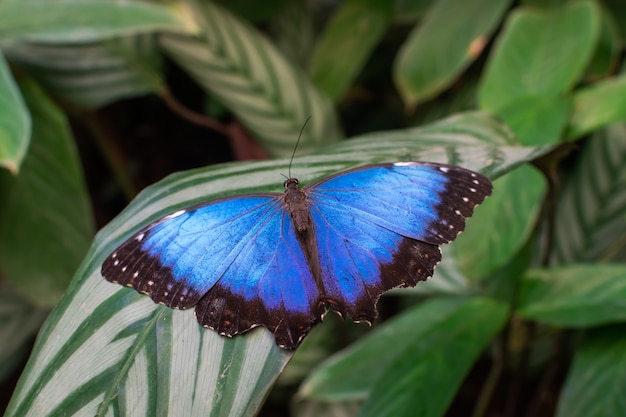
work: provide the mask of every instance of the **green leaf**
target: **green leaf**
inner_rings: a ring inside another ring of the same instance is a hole
[[[348,0],[341,5],[332,18],[327,24],[314,50],[309,69],[314,84],[332,98],[340,98],[361,69],[373,49],[381,39],[391,19],[392,3],[387,0]]]
[[[573,99],[573,112],[567,134],[568,140],[576,139],[590,132],[613,122],[626,119],[626,104],[624,97],[626,94],[626,75],[619,76],[605,80],[592,86],[581,89],[576,92]]]
[[[106,42],[60,45],[29,43],[18,43],[7,45],[4,49],[9,60],[24,69],[53,94],[79,106],[91,108],[99,107],[120,99],[163,90],[164,81],[160,78],[160,59],[154,38],[150,36],[138,36],[116,39]]]
[[[523,279],[519,304],[517,313],[525,318],[559,326],[585,327],[612,322],[626,320],[626,311],[624,307],[624,300],[626,296],[626,264],[589,264],[530,270]]]
[[[208,410],[214,410],[212,415],[251,415],[257,412],[260,402],[292,354],[276,347],[272,336],[263,327],[229,340],[197,325],[192,311],[175,311],[153,303],[148,297],[104,280],[99,271],[104,258],[135,231],[156,219],[184,207],[214,198],[256,191],[282,191],[283,173],[288,173],[289,159],[226,164],[175,174],[144,190],[124,212],[100,232],[70,287],[44,327],[9,407],[8,415],[23,415],[30,412],[39,416],[58,415],[62,409],[67,414],[103,415],[117,412],[127,415],[155,415],[155,409],[166,410],[165,415],[190,417],[207,415]],[[493,172],[506,171],[523,159],[545,150],[538,147],[519,151],[496,145],[507,142],[508,129],[484,114],[469,114],[455,117],[421,129],[405,131],[403,137],[390,135],[382,143],[363,137],[330,147],[317,154],[294,159],[291,171],[301,179],[303,184],[349,167],[386,160],[429,159],[447,161],[452,155],[457,162],[479,169],[486,166]]]
[[[166,34],[160,37],[160,43],[169,55],[193,77],[201,86],[221,100],[254,134],[268,152],[276,156],[288,156],[293,150],[293,146],[306,119],[311,116],[311,121],[303,132],[299,150],[303,152],[338,140],[340,135],[335,113],[330,100],[318,91],[304,73],[290,62],[261,34],[244,22],[210,2],[199,2],[192,0],[188,3],[193,6],[193,12],[202,31],[198,37]]]
[[[426,340],[426,336],[438,329],[442,330],[443,324],[469,300],[459,297],[438,297],[425,302],[374,328],[366,337],[322,363],[302,384],[298,394],[300,398],[329,402],[365,399],[377,380],[398,356],[418,339]],[[374,363],[371,358],[377,358]]]
[[[507,306],[492,299],[484,298],[470,299],[450,314],[442,318],[441,322],[425,333],[418,335],[407,344],[395,339],[388,342],[402,344],[406,347],[398,354],[376,381],[361,411],[361,416],[391,416],[396,417],[411,416],[435,417],[442,416],[454,397],[458,388],[480,354],[505,323],[507,316]],[[378,357],[370,357],[370,362],[378,361]]]
[[[30,142],[31,126],[30,116],[19,91],[14,81],[2,54],[0,52],[0,166],[7,169],[12,173],[16,175],[26,153]]]
[[[354,345],[330,358],[308,377],[301,386],[298,397],[316,403],[352,402],[366,398],[361,415],[405,415],[435,416],[443,413],[465,375],[478,355],[504,323],[507,312],[506,306],[488,298],[438,297],[425,302],[378,326],[366,337]]]
[[[454,81],[480,54],[510,3],[510,0],[468,0],[461,4],[454,0],[438,0],[430,8],[425,17],[413,31],[400,50],[394,65],[394,80],[406,104],[411,107],[435,96],[451,85]]]
[[[600,14],[596,3],[588,1],[572,1],[563,6],[548,10],[520,7],[510,15],[489,59],[479,90],[479,105],[481,109],[496,111],[513,101],[528,96],[542,96],[553,97],[561,95],[573,88],[582,75],[592,56],[600,31]]]
[[[626,415],[626,398],[623,394],[626,390],[626,380],[625,376],[626,362],[626,336],[626,328],[622,325],[601,329],[593,330],[585,334],[583,341],[577,348],[573,364],[569,372],[562,392],[560,396],[556,416],[561,417],[598,417]]]
[[[561,96],[554,97],[540,96],[533,97],[529,96],[512,101],[506,105],[497,112],[498,116],[510,127],[521,144],[526,145],[532,145],[555,144],[559,143],[567,122],[571,106],[569,100]]]
[[[42,92],[31,83],[22,84],[22,90],[31,113],[33,122],[32,143],[18,176],[14,177],[5,172],[0,172],[0,260],[0,267],[6,277],[31,303],[41,306],[52,306],[59,300],[85,253],[93,234],[93,227],[88,197],[78,159],[67,123],[64,117]]]
[[[572,173],[563,185],[557,204],[554,229],[554,243],[551,256],[551,264],[614,260],[626,260],[626,250],[624,246],[626,239],[626,167],[626,124],[621,123],[610,126],[598,132],[588,140]]]
[[[183,19],[173,7],[165,7],[157,4],[137,1],[125,2],[114,2],[107,0],[87,0],[47,1],[0,2],[0,39],[25,40],[41,43],[89,43],[111,38],[153,32],[158,30],[184,32],[185,28]]]
[[[494,181],[494,190],[492,194],[476,211],[473,217],[468,223],[467,229],[452,245],[458,267],[467,277],[478,278],[483,277],[504,265],[511,260],[524,244],[534,229],[540,213],[543,199],[546,189],[546,183],[540,173],[530,166],[525,165]],[[485,230],[500,231],[506,231],[501,233],[486,233]]]

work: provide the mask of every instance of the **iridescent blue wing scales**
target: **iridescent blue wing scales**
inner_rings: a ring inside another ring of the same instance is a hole
[[[295,348],[328,308],[357,321],[372,321],[376,316],[376,303],[382,293],[392,288],[410,286],[430,276],[442,257],[438,245],[452,241],[464,228],[466,219],[491,191],[491,182],[481,175],[461,168],[438,164],[409,162],[366,166],[334,175],[298,190],[297,180],[286,181],[286,194],[272,193],[225,198],[176,212],[148,226],[123,243],[102,265],[102,274],[108,280],[132,287],[148,295],[155,301],[174,308],[194,308],[198,322],[227,336],[238,334],[262,324],[273,332],[279,347]]]
[[[461,168],[440,164],[408,162],[370,166],[347,171],[320,181],[304,189],[310,200],[310,209],[316,235],[316,244],[322,273],[323,295],[327,304],[336,311],[357,321],[372,321],[376,316],[375,304],[382,293],[392,288],[411,286],[431,276],[441,257],[438,245],[450,242],[464,229],[466,217],[472,216],[474,207],[482,202],[491,192],[491,182],[481,175]]]
[[[291,219],[282,202],[282,194],[268,194],[224,199],[174,213],[143,229],[119,247],[103,264],[102,273],[105,278],[133,288],[148,295],[156,302],[182,309],[196,306],[196,316],[201,324],[229,337],[260,325],[264,325],[274,332],[279,345],[293,347],[306,334],[319,317],[317,306],[319,295],[306,260],[291,225]]]

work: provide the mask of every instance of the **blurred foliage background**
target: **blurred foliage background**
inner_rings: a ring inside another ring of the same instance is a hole
[[[626,79],[624,75],[625,4],[618,0],[468,0],[220,1],[0,0],[0,384],[0,405],[8,416],[111,415],[475,416],[626,416],[626,303]],[[481,171],[495,181],[493,194],[469,221],[466,232],[444,251],[444,260],[432,279],[412,290],[394,291],[379,302],[380,320],[372,329],[328,316],[295,353],[278,349],[263,328],[229,340],[199,328],[191,312],[171,311],[130,290],[104,282],[99,271],[102,260],[127,237],[151,221],[181,207],[215,197],[259,190],[279,191],[300,129],[310,116],[291,170],[304,182],[365,163],[411,159],[446,162]]]

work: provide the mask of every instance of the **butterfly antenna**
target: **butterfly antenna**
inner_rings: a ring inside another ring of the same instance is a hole
[[[301,137],[306,126],[310,120],[312,116],[308,116],[303,125],[301,129],[291,157],[288,169],[288,174],[289,178],[293,178],[291,176],[291,168],[293,160],[294,159],[297,148],[301,139]]]

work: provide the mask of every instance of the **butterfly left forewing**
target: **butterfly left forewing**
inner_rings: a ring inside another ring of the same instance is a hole
[[[294,348],[319,318],[317,306],[318,294],[304,255],[296,237],[280,193],[227,198],[176,212],[156,222],[137,233],[118,248],[103,262],[102,273],[107,280],[132,287],[150,296],[154,301],[173,308],[195,308],[199,323],[226,336],[232,336],[262,325],[274,332],[278,344],[288,348]]]

